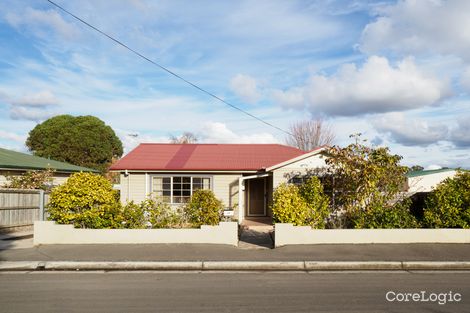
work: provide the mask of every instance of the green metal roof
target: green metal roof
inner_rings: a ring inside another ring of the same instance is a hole
[[[0,169],[4,169],[33,170],[42,170],[50,168],[55,170],[59,172],[98,172],[97,170],[84,167],[76,166],[68,163],[62,162],[40,157],[35,156],[6,149],[0,148]]]
[[[407,173],[406,176],[410,178],[413,177],[423,176],[438,173],[452,171],[456,171],[456,169],[448,168],[444,168],[442,169],[430,170],[426,170],[412,171]]]

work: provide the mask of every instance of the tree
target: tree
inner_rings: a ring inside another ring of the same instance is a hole
[[[198,137],[194,134],[190,132],[183,132],[183,133],[180,137],[174,136],[176,135],[171,135],[170,138],[171,143],[180,144],[184,144],[197,143],[198,141]]]
[[[319,146],[326,145],[331,145],[335,139],[335,135],[330,125],[325,123],[322,119],[318,118],[319,119],[305,120],[296,122],[292,124],[289,128],[290,135],[285,140],[286,144],[291,146],[296,147],[304,151],[309,151]]]
[[[405,174],[409,169],[399,164],[402,157],[398,155],[392,155],[387,147],[372,148],[360,141],[360,134],[350,136],[355,137],[356,141],[345,148],[335,147],[328,148],[326,162],[329,167],[328,170],[331,180],[326,179],[331,185],[326,188],[331,189],[334,197],[335,209],[340,209],[345,211],[351,225],[358,228],[370,228],[417,227],[416,221],[409,211],[409,202],[403,201],[399,197],[401,191],[406,179]]]
[[[111,127],[106,125],[103,121],[96,117],[92,116],[82,116],[60,115],[49,119],[38,125],[30,131],[26,144],[30,151],[35,155],[70,163],[75,165],[93,168],[104,172],[107,168],[113,159],[122,156],[123,150],[122,143]]]
[[[299,186],[292,184],[283,183],[276,188],[273,195],[273,203],[271,207],[273,214],[273,218],[274,222],[285,223],[292,223],[299,226],[303,225],[307,225],[318,229],[325,228],[325,221],[329,213],[329,200],[323,191],[323,187],[320,181],[316,176],[313,176]]]
[[[424,170],[424,167],[423,167],[419,165],[414,165],[410,167],[409,170],[410,172],[415,171],[420,171]]]
[[[434,228],[470,228],[470,172],[459,171],[456,176],[452,178],[448,178],[436,186],[436,187],[429,195],[425,202],[424,215],[424,222],[426,226]]]

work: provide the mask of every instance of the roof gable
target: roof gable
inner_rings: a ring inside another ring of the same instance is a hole
[[[305,152],[296,148],[277,144],[164,144],[157,143],[153,144],[141,144],[112,166],[110,170],[150,170],[199,171],[257,171],[269,167],[287,160],[304,154]]]
[[[35,156],[6,149],[0,148],[0,168],[4,169],[35,170],[44,170],[50,168],[60,172],[78,172],[82,171],[91,172],[97,172],[96,170],[84,167],[74,165],[67,163]]]

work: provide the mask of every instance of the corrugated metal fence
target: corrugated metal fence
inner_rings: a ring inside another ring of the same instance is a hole
[[[35,220],[44,220],[44,208],[49,200],[49,194],[41,190],[13,189],[0,189],[0,228],[7,227],[32,225]]]

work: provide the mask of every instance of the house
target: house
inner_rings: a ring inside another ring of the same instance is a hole
[[[112,166],[110,170],[120,172],[120,189],[122,202],[134,201],[139,202],[155,195],[172,205],[180,205],[188,201],[194,190],[201,189],[209,189],[213,191],[216,197],[222,200],[227,209],[233,209],[235,218],[241,223],[245,219],[263,218],[267,219],[271,217],[270,207],[273,191],[278,185],[313,168],[323,167],[325,162],[322,156],[325,147],[320,147],[312,151],[306,152],[292,147],[276,144],[173,144],[148,143],[141,144]]]
[[[62,162],[18,152],[1,148],[0,149],[0,188],[7,182],[6,175],[18,176],[23,174],[28,171],[52,169],[55,171],[53,177],[52,185],[58,185],[66,181],[66,180],[72,173],[79,172],[97,172],[96,170],[84,167],[76,166],[68,163]]]
[[[405,188],[407,192],[412,194],[425,192],[426,193],[431,192],[434,187],[446,179],[454,177],[458,171],[455,169],[451,169],[447,168],[445,169],[429,170],[425,170],[413,171],[406,174],[407,178],[407,184]]]

